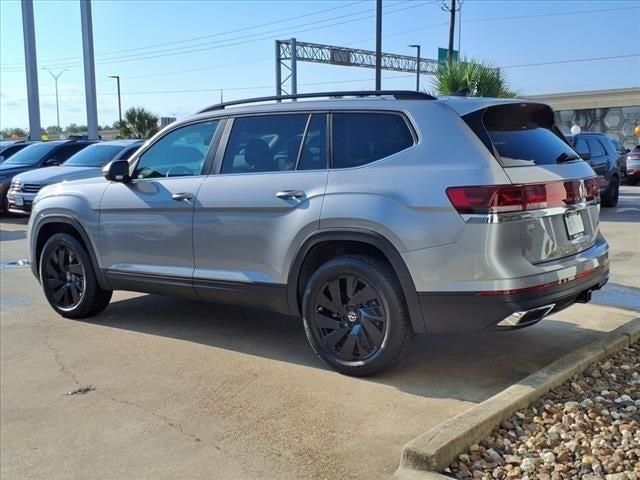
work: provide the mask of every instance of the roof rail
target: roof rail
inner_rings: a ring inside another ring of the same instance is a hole
[[[363,91],[342,91],[330,92],[304,93],[292,95],[284,95],[252,98],[248,99],[231,101],[209,106],[197,112],[202,113],[211,111],[220,110],[230,106],[269,101],[294,100],[299,99],[329,97],[342,97],[346,96],[353,97],[380,96],[392,96],[398,100],[436,100],[436,98],[426,93],[406,90],[367,90]]]

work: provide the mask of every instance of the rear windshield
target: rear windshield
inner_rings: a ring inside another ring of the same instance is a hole
[[[581,161],[580,157],[563,138],[555,126],[553,112],[550,108],[544,105],[523,103],[502,105],[487,108],[484,112],[480,113],[485,131],[485,144],[489,143],[490,148],[499,162],[504,167],[525,166],[555,164],[570,161]],[[475,127],[470,124],[472,128],[478,134]]]

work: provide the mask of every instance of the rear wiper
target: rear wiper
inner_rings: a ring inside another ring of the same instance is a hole
[[[566,152],[562,152],[556,159],[556,163],[561,163],[579,159],[582,158],[576,155],[568,154]]]

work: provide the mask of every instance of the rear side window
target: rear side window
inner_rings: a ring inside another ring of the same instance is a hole
[[[602,156],[606,155],[604,148],[600,142],[596,139],[592,138],[587,138],[587,142],[589,146],[589,148],[591,152],[591,156],[596,157]]]
[[[332,168],[347,168],[361,166],[375,161],[399,152],[414,145],[414,139],[403,117],[397,114],[371,113],[333,113],[332,143],[333,147]]]
[[[560,135],[554,124],[553,111],[545,105],[524,103],[501,105],[487,108],[483,114],[482,121],[494,150],[494,154],[503,167],[542,165],[560,163],[579,159],[575,152]]]

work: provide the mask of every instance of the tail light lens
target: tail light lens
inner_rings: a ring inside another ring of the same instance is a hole
[[[451,187],[446,190],[447,195],[452,204],[460,214],[481,214],[519,212],[570,205],[597,199],[599,195],[599,185],[597,177],[584,180],[563,181],[534,184],[508,185],[474,186]]]

